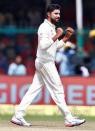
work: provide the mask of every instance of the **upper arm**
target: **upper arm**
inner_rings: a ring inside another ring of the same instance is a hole
[[[46,49],[50,47],[54,42],[52,39],[52,36],[50,35],[51,33],[49,28],[44,26],[41,26],[38,31],[38,42],[41,49]]]

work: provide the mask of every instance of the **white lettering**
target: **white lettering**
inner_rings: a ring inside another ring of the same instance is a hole
[[[12,84],[11,88],[10,89],[10,102],[12,103],[16,103],[16,102],[17,98],[16,100],[17,94],[17,89],[16,84]]]
[[[0,103],[6,103],[7,99],[7,95],[6,91],[5,91],[7,87],[5,83],[0,83],[0,91],[1,89],[0,93],[1,91],[0,98]]]
[[[95,105],[95,86],[88,86],[87,89],[87,104],[90,105]]]
[[[68,89],[67,92],[67,100],[68,104],[75,104],[82,105],[83,103],[82,94],[83,96],[82,92],[75,92],[75,90],[78,91],[82,91],[83,90],[83,86],[81,85],[69,85],[67,89]],[[78,99],[77,100],[77,98],[78,98]]]

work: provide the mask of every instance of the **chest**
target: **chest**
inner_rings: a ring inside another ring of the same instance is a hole
[[[50,28],[49,33],[48,32],[49,37],[54,37],[52,36],[56,35],[56,30],[52,28]]]

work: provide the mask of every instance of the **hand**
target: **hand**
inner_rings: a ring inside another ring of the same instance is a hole
[[[63,33],[63,29],[61,28],[57,28],[56,33],[56,34],[52,39],[54,42],[59,38],[61,37]]]
[[[70,27],[69,26],[66,30],[66,33],[68,37],[71,37],[74,32],[74,29]]]
[[[69,26],[66,30],[66,33],[64,37],[63,38],[64,43],[65,42],[71,37],[74,32],[74,29],[70,27]]]
[[[63,33],[63,29],[59,27],[58,29],[57,27],[56,34],[58,37],[59,38]]]

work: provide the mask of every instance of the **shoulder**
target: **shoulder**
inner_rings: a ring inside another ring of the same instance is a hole
[[[18,65],[22,68],[26,68],[25,65],[22,64]]]
[[[22,64],[21,65],[20,64],[18,68],[19,72],[20,72],[25,74],[27,71],[26,67]]]
[[[18,66],[14,63],[11,63],[9,66],[9,70],[15,70],[17,67]]]
[[[25,70],[26,69],[25,65],[21,64],[19,66],[20,69]]]
[[[16,67],[18,66],[14,63],[12,63],[8,66],[11,67]]]
[[[45,32],[50,30],[50,29],[49,25],[45,22],[44,22],[39,26],[38,30],[38,34],[40,32],[44,32],[45,30]]]

